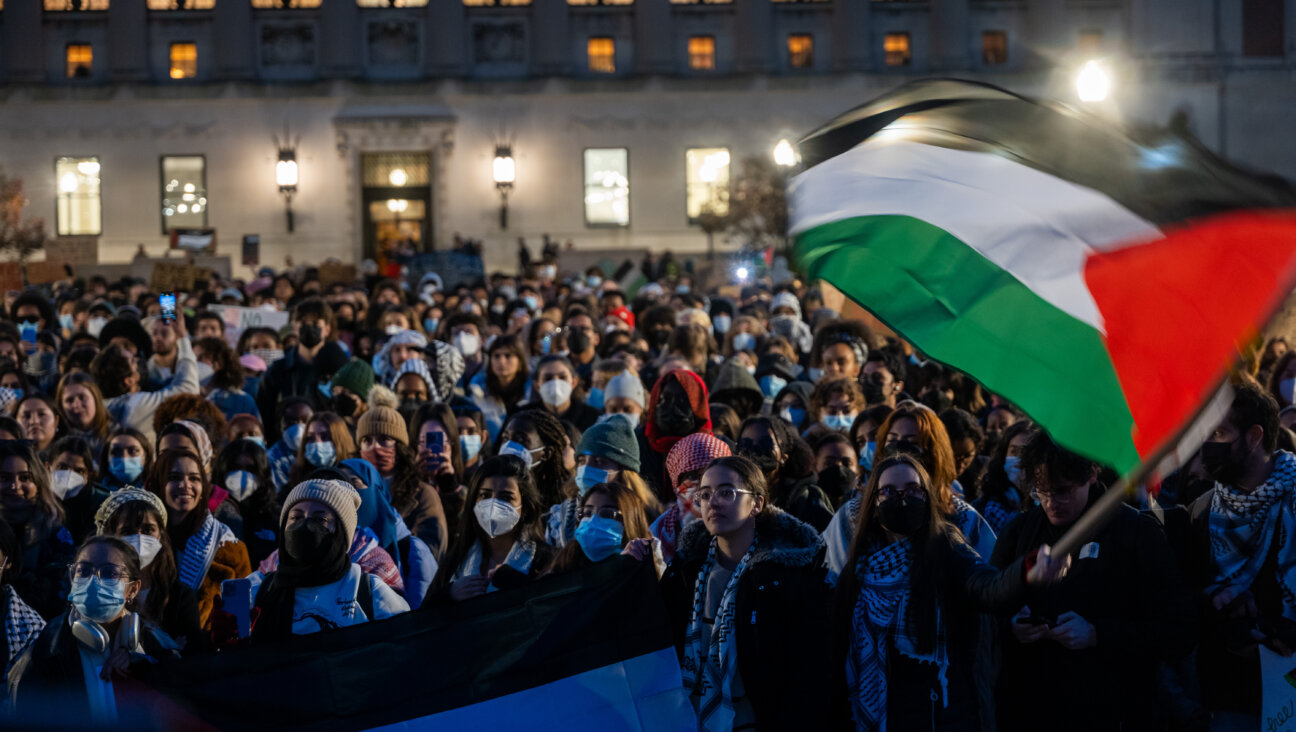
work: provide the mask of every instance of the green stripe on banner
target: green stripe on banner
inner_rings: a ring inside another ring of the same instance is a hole
[[[1064,447],[1125,472],[1140,463],[1132,438],[1133,419],[1099,332],[1054,307],[1026,286],[948,232],[911,216],[884,215],[849,218],[809,229],[796,237],[795,251],[803,271],[810,277],[826,280],[881,319],[926,354],[963,371],[1025,411]]]

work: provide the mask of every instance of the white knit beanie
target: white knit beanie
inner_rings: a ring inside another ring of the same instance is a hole
[[[347,483],[330,479],[317,479],[303,482],[294,487],[284,502],[280,518],[280,526],[284,523],[292,506],[304,500],[314,500],[328,505],[337,515],[346,539],[346,546],[349,547],[353,541],[357,523],[357,514],[361,499],[356,489]]]

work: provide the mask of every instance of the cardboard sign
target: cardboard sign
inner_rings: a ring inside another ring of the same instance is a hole
[[[243,235],[242,242],[242,264],[245,266],[254,267],[260,265],[259,250],[260,241],[259,235],[253,234]]]
[[[98,242],[97,237],[87,236],[62,236],[47,241],[44,248],[47,262],[62,262],[70,264],[94,264],[98,262]]]
[[[27,262],[26,267],[27,283],[32,284],[46,284],[63,280],[69,277],[65,269],[65,264],[61,261],[47,261],[40,262]]]
[[[211,253],[215,251],[216,243],[216,230],[212,228],[201,229],[175,228],[170,231],[170,248],[198,252]]]
[[[1296,657],[1285,658],[1262,645],[1258,649],[1261,668],[1262,708],[1260,729],[1264,732],[1296,732]]]
[[[155,262],[150,280],[150,288],[153,292],[186,291],[192,290],[195,272],[192,266],[183,262],[172,262],[161,261]]]
[[[324,263],[319,266],[319,276],[322,288],[327,288],[336,283],[347,285],[355,285],[357,278],[357,271],[355,265],[335,263]]]
[[[289,313],[284,311],[262,309],[233,306],[209,305],[206,310],[220,315],[225,325],[225,336],[227,341],[232,347],[236,346],[240,336],[245,329],[253,327],[268,327],[278,331],[289,323]]]

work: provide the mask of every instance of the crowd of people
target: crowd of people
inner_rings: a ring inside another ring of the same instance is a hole
[[[1288,656],[1296,646],[1296,405],[1296,356],[1278,339],[1238,375],[1233,408],[1189,464],[1131,502],[1068,557],[1049,550],[1116,479],[1106,468],[1065,450],[1007,401],[903,342],[829,309],[811,282],[762,280],[701,290],[691,268],[644,265],[657,279],[627,293],[598,269],[564,272],[555,247],[519,271],[446,288],[438,276],[321,285],[316,269],[263,270],[252,280],[211,280],[179,295],[174,319],[142,281],[94,278],[6,295],[0,329],[0,653],[8,713],[23,715],[53,703],[103,721],[116,715],[114,688],[150,659],[188,657],[374,621],[516,588],[607,561],[652,563],[699,730],[1083,730],[1258,729],[1261,708],[1258,645]],[[288,327],[233,330],[209,304],[287,311]]]

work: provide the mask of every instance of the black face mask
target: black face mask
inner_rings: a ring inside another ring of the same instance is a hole
[[[312,564],[323,558],[332,541],[332,535],[318,519],[298,519],[288,523],[284,530],[284,549],[298,564]]]
[[[904,536],[910,536],[922,529],[926,522],[928,511],[927,503],[920,499],[893,496],[882,501],[877,508],[878,521],[882,527],[893,534]]]
[[[884,399],[883,388],[882,384],[877,383],[870,379],[864,379],[861,384],[866,403],[870,405],[878,404],[882,403]]]
[[[354,398],[348,395],[340,394],[333,398],[333,402],[334,412],[343,418],[352,416],[356,411],[357,406]]]
[[[684,436],[690,434],[694,427],[695,417],[688,405],[682,405],[674,401],[664,401],[658,403],[655,414],[655,420],[658,426],[666,435],[675,436]]]
[[[779,466],[779,464],[772,450],[761,450],[756,448],[755,445],[749,442],[744,445],[741,441],[739,447],[737,454],[747,458],[754,462],[767,477],[773,474]]]
[[[587,351],[592,343],[590,337],[584,330],[573,330],[567,336],[567,343],[570,353],[575,354],[581,354]]]
[[[1240,479],[1245,468],[1245,461],[1235,455],[1235,446],[1237,441],[1224,443],[1216,442],[1207,442],[1202,444],[1201,449],[1202,465],[1207,474],[1219,482],[1226,485],[1233,485]]]
[[[321,326],[314,324],[304,324],[299,327],[299,341],[301,345],[309,349],[318,346],[323,340],[323,335]]]
[[[818,473],[818,484],[833,501],[839,500],[852,489],[856,476],[846,465],[837,464],[829,467]]]
[[[650,330],[648,334],[648,340],[653,349],[660,350],[665,346],[670,337],[672,330],[664,328]]]
[[[353,319],[345,318],[337,318],[337,326],[339,330],[348,331],[354,330],[355,322]]]

